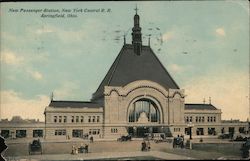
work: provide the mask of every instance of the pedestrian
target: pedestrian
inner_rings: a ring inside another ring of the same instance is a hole
[[[147,150],[149,151],[151,147],[150,146],[150,141],[148,139],[147,144]]]
[[[85,144],[85,153],[88,153],[88,144]]]
[[[184,135],[181,135],[182,141],[181,148],[184,148]]]
[[[94,139],[93,140],[93,136],[90,136],[90,142],[93,143]]]
[[[72,149],[72,153],[70,154],[77,154],[78,153],[77,146],[76,148],[73,144]]]
[[[141,146],[142,144],[141,151],[144,151],[146,148],[146,143],[144,139],[142,143]]]

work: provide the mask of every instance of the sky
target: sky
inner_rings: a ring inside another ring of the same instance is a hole
[[[49,104],[52,91],[55,100],[66,100],[89,101],[114,61],[123,45],[123,35],[126,35],[126,43],[131,43],[131,35],[133,24],[134,9],[137,4],[143,36],[143,44],[148,45],[148,35],[151,35],[151,48],[174,79],[181,89],[185,89],[185,103],[203,103],[204,97],[207,103],[210,96],[213,105],[222,110],[222,119],[239,119],[245,121],[249,116],[249,4],[247,0],[241,1],[182,1],[106,2],[45,2],[1,3],[1,45],[1,86],[0,90],[1,102],[0,118],[3,119],[18,115],[25,118],[44,120],[43,110]],[[43,15],[65,14],[65,18],[40,17]],[[104,9],[104,12],[86,12],[94,9]],[[39,12],[39,8],[41,11],[54,9],[54,12]],[[67,17],[68,13],[77,15],[77,17]],[[78,10],[83,12],[73,13],[74,8]],[[72,12],[62,12],[63,8]]]

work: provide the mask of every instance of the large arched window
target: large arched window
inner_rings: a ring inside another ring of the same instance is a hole
[[[141,99],[133,103],[129,109],[129,122],[160,122],[160,116],[159,111],[155,103],[152,101],[148,99]]]

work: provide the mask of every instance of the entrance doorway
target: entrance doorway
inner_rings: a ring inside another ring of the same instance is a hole
[[[143,137],[141,138],[146,137],[146,134],[149,133],[149,128],[147,127],[138,127],[137,130],[137,134],[136,132],[137,137],[141,137],[139,138]]]

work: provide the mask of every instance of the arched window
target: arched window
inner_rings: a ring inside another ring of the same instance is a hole
[[[133,103],[129,109],[129,122],[140,122],[141,119],[146,120],[146,122],[160,122],[160,116],[159,111],[155,103],[152,101],[148,99],[141,99]]]

